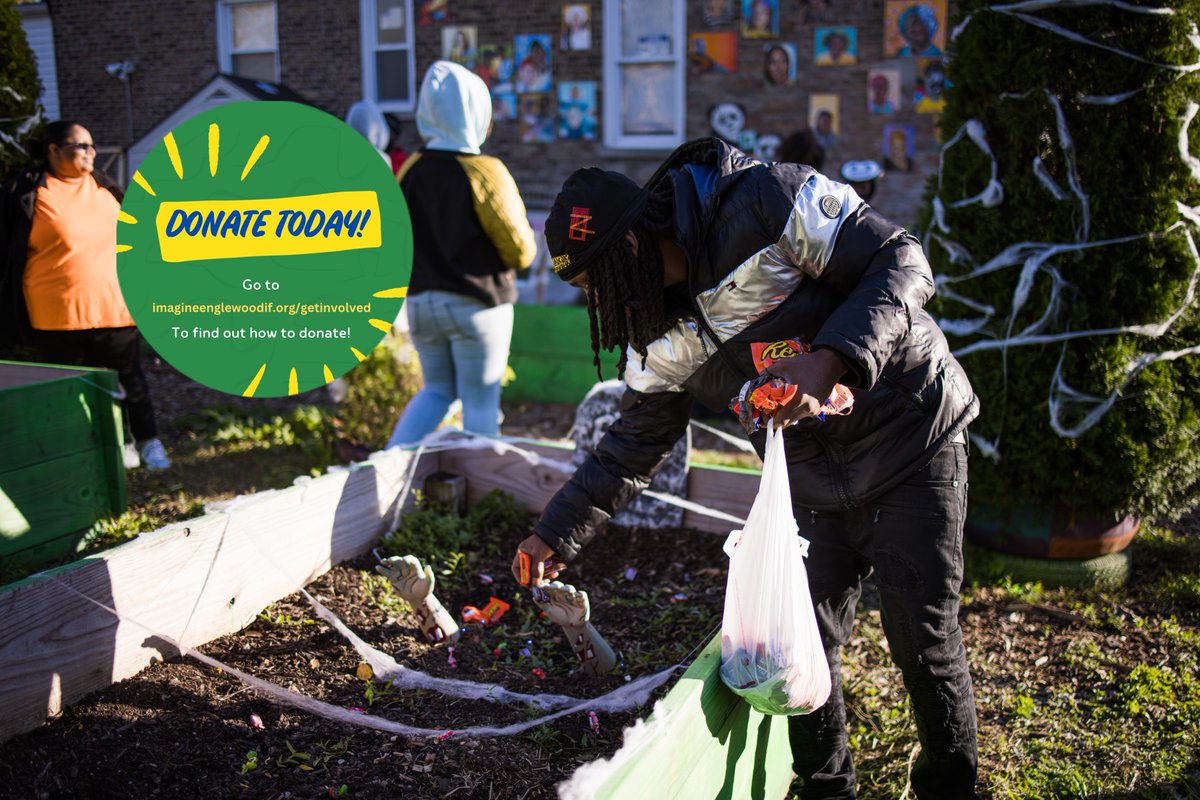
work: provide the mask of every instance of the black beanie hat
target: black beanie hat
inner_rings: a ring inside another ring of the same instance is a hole
[[[569,281],[588,268],[600,254],[628,231],[645,207],[649,192],[620,173],[589,167],[572,173],[557,196],[545,224],[545,236],[556,274],[564,281]]]

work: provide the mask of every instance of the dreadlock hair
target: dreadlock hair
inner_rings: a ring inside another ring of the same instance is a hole
[[[664,309],[664,265],[658,238],[673,236],[673,195],[669,181],[662,181],[650,194],[645,208],[631,228],[638,243],[636,256],[630,243],[623,237],[605,251],[588,270],[589,282],[587,296],[591,342],[598,379],[603,380],[599,351],[619,348],[618,377],[624,374],[630,346],[641,356],[644,365],[649,344],[664,334],[677,321],[666,317]]]

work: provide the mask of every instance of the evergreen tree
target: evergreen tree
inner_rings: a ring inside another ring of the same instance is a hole
[[[0,50],[4,55],[0,59],[0,176],[4,176],[29,161],[25,148],[40,127],[41,115],[40,97],[42,88],[37,72],[35,58],[26,38],[19,13],[13,0],[0,0]]]
[[[1005,506],[1023,502],[1049,508],[1054,502],[1117,519],[1130,512],[1146,517],[1178,514],[1200,499],[1200,314],[1192,292],[1199,263],[1192,242],[1200,233],[1200,164],[1182,150],[1200,157],[1200,114],[1183,133],[1200,93],[1198,72],[1170,68],[1200,61],[1200,52],[1189,40],[1200,17],[1198,0],[1170,1],[1173,13],[1140,13],[1111,4],[1050,4],[1026,10],[962,0],[957,15],[967,22],[952,45],[942,131],[948,142],[962,129],[965,135],[946,150],[940,178],[930,179],[921,227],[935,272],[942,276],[933,312],[943,320],[976,321],[978,331],[946,324],[953,350],[989,346],[1014,337],[1106,331],[1167,321],[1183,309],[1161,335],[1129,331],[968,352],[959,356],[982,400],[982,416],[971,426],[978,443],[995,445],[998,459],[972,455],[972,500]],[[964,277],[1020,242],[1026,243],[1008,268]],[[952,204],[981,194],[992,178],[993,163],[1003,196],[999,203]],[[1190,349],[1190,354],[1156,360],[1137,371],[1137,358]],[[1110,395],[1117,399],[1090,428],[1088,414],[1099,414]],[[981,148],[966,135],[968,121],[976,122]],[[1035,245],[1093,245],[1055,252]],[[933,199],[945,209],[940,228]]]

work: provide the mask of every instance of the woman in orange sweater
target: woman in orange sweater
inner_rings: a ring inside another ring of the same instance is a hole
[[[22,324],[24,339],[36,350],[38,357],[53,363],[110,368],[118,372],[124,395],[124,406],[143,466],[152,469],[167,469],[170,464],[158,435],[147,382],[140,365],[140,337],[121,294],[116,267],[116,227],[122,192],[94,169],[95,148],[90,131],[75,122],[59,121],[45,126],[42,166],[15,176],[4,191],[4,290],[6,311],[12,312]]]

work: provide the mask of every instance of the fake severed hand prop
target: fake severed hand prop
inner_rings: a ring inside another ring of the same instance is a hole
[[[590,603],[586,592],[577,590],[572,586],[556,581],[531,589],[534,602],[551,621],[559,625],[567,636],[580,662],[579,671],[585,674],[594,675],[604,674],[612,670],[616,663],[616,658],[612,649],[590,624]]]
[[[433,594],[435,579],[431,565],[423,565],[418,558],[412,555],[396,556],[386,559],[376,566],[376,571],[386,577],[399,595],[412,606],[425,637],[432,643],[438,643],[458,637],[460,627]]]

